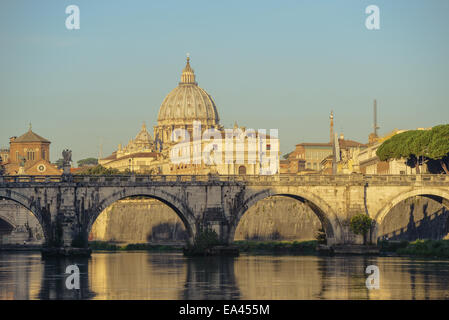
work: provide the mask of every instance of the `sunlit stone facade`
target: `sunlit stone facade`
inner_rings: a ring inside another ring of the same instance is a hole
[[[219,174],[223,175],[250,174],[279,174],[279,138],[270,131],[248,130],[244,127],[235,126],[231,129],[226,129],[221,125],[216,105],[213,99],[205,90],[198,86],[194,71],[189,64],[191,59],[187,58],[187,63],[181,74],[181,80],[176,88],[171,91],[162,102],[159,112],[157,124],[154,128],[154,141],[143,125],[140,133],[123,148],[120,144],[117,150],[107,158],[100,159],[99,164],[109,168],[116,168],[122,171],[128,170],[132,172],[158,174]]]

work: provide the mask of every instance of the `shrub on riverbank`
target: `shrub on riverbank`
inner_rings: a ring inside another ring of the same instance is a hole
[[[310,254],[316,252],[316,248],[319,242],[315,240],[309,241],[267,241],[263,242],[253,241],[235,241],[234,245],[239,246],[238,247],[241,252],[254,253],[263,253],[267,252],[274,253],[305,253]]]
[[[137,250],[158,251],[165,251],[163,252],[170,251],[181,251],[183,247],[171,245],[157,245],[145,243],[140,243],[138,244],[129,244],[124,247],[123,246],[123,250],[130,251]]]
[[[115,244],[110,243],[102,241],[91,241],[93,242],[89,242],[89,246],[92,250],[97,251],[95,250],[113,251],[120,250],[121,247]]]
[[[399,248],[397,251],[398,254],[428,257],[436,257],[449,258],[449,240],[418,240],[411,242],[404,248]]]
[[[405,240],[399,241],[395,241],[381,240],[383,241],[379,241],[377,245],[382,253],[395,253],[400,249],[406,248],[408,246],[409,242]]]
[[[120,251],[118,250],[127,251],[165,251],[163,252],[171,251],[181,251],[183,247],[179,246],[171,245],[161,245],[145,243],[132,244],[128,244],[123,246],[121,246],[111,243],[100,241],[93,241],[89,242],[89,246],[92,250],[97,251]]]
[[[213,230],[209,228],[199,228],[197,235],[195,237],[193,245],[188,244],[184,251],[184,255],[189,256],[203,256],[209,255],[212,249],[216,246],[224,245],[220,241],[217,233]]]

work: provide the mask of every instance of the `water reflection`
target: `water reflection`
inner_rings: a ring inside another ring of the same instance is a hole
[[[42,269],[40,264],[41,260],[40,254],[20,254],[0,253],[0,299],[9,300],[24,300],[33,299],[37,293],[39,286],[35,286],[40,280],[42,276]]]
[[[0,299],[258,299],[449,299],[449,260],[415,260],[407,258],[389,257],[330,257],[308,256],[249,256],[243,255],[237,258],[186,258],[177,253],[124,252],[108,253],[94,253],[90,259],[62,260],[50,260],[42,261],[39,253],[23,253],[0,253]],[[68,290],[65,285],[67,277],[65,270],[68,265],[76,263],[80,269],[80,290]],[[365,283],[367,276],[364,271],[369,264],[379,266],[380,276],[380,290],[367,290]]]
[[[187,277],[185,285],[180,298],[185,300],[189,299],[202,300],[223,300],[240,299],[240,293],[236,283],[234,263],[235,258],[231,257],[200,257],[196,258],[191,258],[187,259]]]
[[[98,294],[95,299],[178,299],[180,290],[185,285],[187,274],[187,266],[185,262],[185,258],[179,254],[164,254],[141,252],[118,252],[114,253],[97,253],[92,255],[90,268],[91,276],[91,289]]]
[[[96,294],[90,290],[89,281],[89,258],[79,258],[73,259],[74,258],[54,259],[49,259],[43,260],[43,268],[42,283],[37,298],[43,300],[55,299],[60,300],[71,300],[92,299]],[[80,274],[80,285],[79,289],[68,289],[66,285],[66,281],[70,274],[65,274],[67,266],[76,264],[78,266]]]

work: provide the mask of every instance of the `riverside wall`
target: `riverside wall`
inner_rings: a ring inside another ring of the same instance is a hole
[[[108,207],[98,218],[94,224],[90,236],[90,240],[112,241],[132,243],[175,241],[183,241],[186,236],[185,228],[181,220],[172,209],[159,201],[152,199],[142,199],[140,200],[121,200]],[[316,233],[321,227],[320,221],[310,208],[296,200],[283,197],[273,197],[261,201],[249,209],[240,222],[235,235],[235,240],[311,240],[315,238]]]
[[[121,200],[108,207],[98,218],[94,224],[89,239],[91,240],[110,241],[122,243],[168,242],[181,242],[185,240],[187,235],[183,223],[173,210],[161,202],[154,199],[141,199],[139,200]],[[236,231],[234,240],[294,240],[298,241],[313,240],[321,226],[320,220],[309,207],[294,199],[283,197],[272,197],[260,201],[246,212],[239,224]],[[383,223],[378,229],[378,237],[391,240],[440,239],[449,238],[449,211],[437,201],[422,197],[414,197],[406,200],[395,206],[386,217]]]

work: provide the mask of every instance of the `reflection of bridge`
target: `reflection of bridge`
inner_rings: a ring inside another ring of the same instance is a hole
[[[329,244],[340,244],[356,242],[362,240],[350,233],[347,222],[352,215],[359,213],[365,213],[375,219],[378,226],[395,205],[408,198],[415,196],[427,196],[449,207],[449,175],[367,175],[353,174],[349,175],[293,175],[259,176],[192,176],[160,175],[142,176],[138,175],[96,176],[12,176],[0,177],[0,198],[10,199],[23,205],[33,213],[42,225],[48,246],[71,246],[74,240],[80,244],[87,244],[87,237],[95,220],[104,209],[119,199],[134,196],[148,196],[159,200],[171,207],[184,222],[191,242],[200,226],[207,225],[215,229],[223,241],[229,242],[233,241],[235,231],[240,220],[249,207],[269,196],[279,195],[294,198],[308,205],[319,217],[326,232]],[[374,231],[373,240],[377,236]]]

